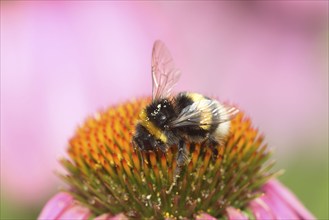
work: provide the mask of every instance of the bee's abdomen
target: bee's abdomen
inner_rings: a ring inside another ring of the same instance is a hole
[[[187,134],[188,136],[198,138],[206,138],[209,133],[213,132],[217,129],[218,125],[211,123],[213,121],[214,117],[218,117],[219,116],[215,115],[212,114],[217,106],[217,104],[210,107],[205,108],[205,107],[201,105],[197,106],[198,109],[195,109],[195,113],[197,116],[195,117],[199,123],[198,125],[192,126],[188,126],[180,128],[180,130]],[[198,102],[202,100],[211,100],[211,99],[202,95],[197,93],[192,93],[185,92],[177,94],[176,101],[175,100],[176,106],[176,110],[178,113],[180,112],[185,108],[191,105],[196,102]]]
[[[201,104],[197,106],[198,109],[196,110],[199,114],[200,127],[205,130],[209,132],[214,131],[217,127],[217,125],[213,123],[212,123],[215,119],[215,118],[220,116],[218,115],[214,115],[213,112],[219,107],[219,103],[216,101],[200,94],[196,93],[185,93],[186,96],[191,100],[192,100],[192,103],[199,102],[203,100],[209,100],[214,104],[206,107]]]

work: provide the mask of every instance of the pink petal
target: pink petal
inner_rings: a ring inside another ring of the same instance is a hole
[[[216,218],[208,214],[204,213],[200,214],[196,216],[196,220],[216,220]]]
[[[275,217],[272,211],[269,206],[265,203],[264,202],[264,201],[259,198],[257,198],[250,202],[249,206],[251,209],[256,219],[257,220],[271,219],[275,219]]]
[[[38,218],[39,220],[64,219],[87,219],[90,215],[90,211],[86,208],[74,203],[73,197],[70,194],[63,192],[57,194],[47,202]]]
[[[264,191],[268,194],[272,194],[274,199],[275,198],[286,206],[290,208],[299,218],[300,219],[306,219],[310,220],[311,219],[315,219],[315,218],[296,197],[296,196],[289,191],[286,187],[282,185],[279,181],[275,180],[271,180],[263,187]]]
[[[272,192],[268,191],[266,191],[264,197],[263,195],[260,199],[271,209],[273,214],[275,215],[276,219],[299,219],[299,217],[283,200]]]
[[[71,195],[67,193],[62,192],[57,194],[48,201],[41,212],[41,213],[38,218],[39,220],[46,219],[55,219],[59,217],[66,209],[72,205],[73,201],[73,199]]]
[[[227,211],[227,215],[229,220],[248,220],[248,217],[244,215],[241,211],[232,207],[229,207],[225,210]]]
[[[72,204],[66,211],[59,216],[59,219],[65,219],[71,220],[73,219],[78,220],[82,219],[80,220],[88,219],[88,218],[91,214],[89,210],[86,208],[79,205],[74,205]]]

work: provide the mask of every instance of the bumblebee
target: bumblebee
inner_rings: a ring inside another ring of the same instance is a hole
[[[217,149],[217,146],[221,144],[229,132],[231,119],[237,114],[238,110],[236,108],[226,106],[213,99],[207,97],[197,93],[182,92],[173,97],[172,90],[179,78],[180,72],[175,66],[169,51],[163,42],[158,40],[154,44],[152,52],[152,102],[141,111],[135,130],[132,142],[135,147],[141,151],[155,151],[160,150],[165,153],[171,146],[178,146],[177,162],[178,168],[186,164],[189,160],[185,142],[199,143],[203,146],[209,146],[213,149]],[[177,170],[175,174],[180,174]]]

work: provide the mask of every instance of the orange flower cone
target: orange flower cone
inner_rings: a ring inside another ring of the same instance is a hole
[[[168,194],[168,190],[173,182],[174,173],[176,166],[176,146],[172,146],[166,154],[160,152],[146,152],[142,153],[133,147],[131,141],[136,121],[141,110],[151,101],[145,98],[136,100],[112,107],[91,117],[79,128],[69,142],[68,151],[69,158],[62,159],[61,163],[68,172],[60,175],[69,186],[66,192],[61,192],[48,202],[41,213],[38,219],[61,219],[69,216],[76,219],[87,219],[91,218],[102,219],[142,218],[167,219],[181,218],[212,219],[225,217],[229,219],[280,219],[284,218],[297,219],[314,219],[313,215],[283,186],[277,181],[273,179],[278,173],[270,171],[274,163],[270,158],[271,153],[268,149],[263,137],[251,124],[251,120],[241,112],[232,120],[230,133],[223,145],[217,148],[218,154],[214,155],[210,148],[198,145],[192,147],[187,143],[190,158],[189,162],[182,170],[176,184]]]

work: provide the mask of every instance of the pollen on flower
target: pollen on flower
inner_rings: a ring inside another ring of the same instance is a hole
[[[230,206],[243,210],[248,202],[260,195],[259,188],[274,174],[269,171],[273,163],[267,163],[270,156],[263,138],[251,124],[251,120],[241,112],[232,120],[230,133],[223,145],[217,148],[217,155],[208,147],[203,147],[198,144],[194,146],[187,143],[190,159],[188,164],[183,167],[176,184],[170,194],[166,193],[174,180],[177,150],[176,146],[171,147],[165,154],[161,152],[139,152],[133,146],[131,142],[136,121],[142,109],[149,103],[150,99],[144,98],[111,107],[88,118],[82,126],[77,129],[75,134],[69,142],[68,149],[69,158],[60,160],[68,172],[61,177],[71,186],[68,190],[76,200],[90,209],[95,216],[107,213],[115,214],[124,213],[130,217],[152,217],[157,218],[194,217],[203,210],[215,217],[222,217],[225,213],[225,209]]]

